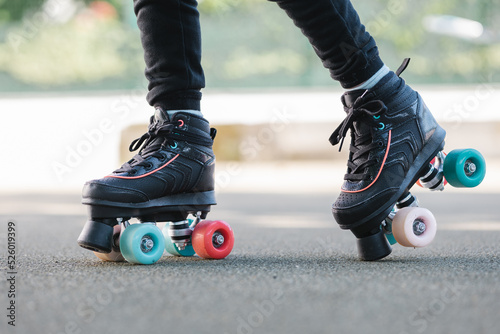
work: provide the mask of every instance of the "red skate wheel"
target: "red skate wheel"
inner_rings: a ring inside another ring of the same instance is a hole
[[[210,221],[206,220],[199,223],[195,228],[192,234],[192,246],[195,251],[200,257],[208,259],[222,259],[229,255],[232,250],[234,243],[234,235],[232,229],[226,222],[220,221]]]

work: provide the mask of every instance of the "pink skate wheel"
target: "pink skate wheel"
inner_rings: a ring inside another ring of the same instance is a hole
[[[432,242],[435,236],[437,228],[435,219],[432,213],[428,209],[417,207],[406,207],[408,208],[403,208],[397,211],[392,224],[392,232],[397,242],[403,246],[408,247],[422,247],[426,246]]]
[[[113,242],[112,251],[109,253],[104,253],[94,252],[95,255],[100,259],[104,261],[111,262],[120,262],[125,260],[122,255],[119,246],[119,241],[121,233],[121,225],[119,224],[114,226],[113,231]]]
[[[210,221],[206,220],[199,223],[195,228],[192,234],[192,246],[197,255],[203,258],[210,259],[222,259],[229,255],[232,250],[234,243],[234,234],[230,226],[226,222],[220,221]]]

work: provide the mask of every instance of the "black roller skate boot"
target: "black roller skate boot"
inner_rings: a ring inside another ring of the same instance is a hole
[[[437,123],[418,93],[411,89],[399,76],[409,61],[405,61],[396,74],[392,71],[371,89],[348,92],[341,97],[347,116],[330,138],[331,145],[340,144],[340,150],[348,129],[351,134],[350,152],[343,184],[340,194],[332,207],[333,216],[342,229],[350,229],[357,238],[359,257],[364,260],[378,260],[390,254],[391,248],[381,228],[381,223],[389,214],[397,201],[412,187],[429,163],[444,146],[445,132]]]
[[[172,239],[185,239],[184,246],[189,244],[190,231],[187,217],[190,213],[198,220],[205,218],[211,206],[216,204],[214,192],[214,174],[215,158],[212,148],[215,131],[204,118],[189,112],[177,112],[170,117],[161,108],[156,108],[155,113],[151,118],[148,132],[131,143],[129,151],[141,150],[133,158],[106,177],[88,182],[84,185],[82,203],[88,205],[90,219],[86,224],[78,240],[80,246],[97,252],[106,253],[116,250],[116,234],[113,238],[113,227],[133,217],[138,218],[142,223],[171,222],[183,222],[175,226],[178,230],[171,233]],[[152,246],[159,234],[155,233],[156,237],[144,238],[141,245],[143,255],[151,251]],[[132,262],[145,263],[140,258]],[[122,231],[130,224],[126,224]]]

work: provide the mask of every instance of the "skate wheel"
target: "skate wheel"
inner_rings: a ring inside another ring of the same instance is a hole
[[[394,237],[393,233],[386,233],[385,236],[390,244],[391,245],[393,245],[397,243],[396,239]]]
[[[234,243],[234,235],[230,226],[226,223],[222,221],[201,221],[195,228],[192,235],[192,246],[197,255],[203,258],[212,259],[221,259],[229,255],[232,250]]]
[[[97,257],[103,261],[116,262],[120,262],[125,260],[122,255],[119,247],[119,243],[121,234],[121,226],[120,224],[113,226],[113,242],[112,251],[109,253],[104,253],[94,252],[94,253]]]
[[[146,264],[152,264],[158,261],[163,254],[165,247],[165,242],[162,233],[158,227],[152,224],[134,224],[127,227],[122,233],[120,240],[120,249],[123,256],[129,263]]]
[[[392,224],[392,232],[396,241],[403,246],[408,247],[423,247],[431,243],[435,236],[437,228],[435,219],[432,213],[428,209],[417,207],[406,207],[397,211]]]
[[[450,152],[446,157],[443,166],[444,175],[449,184],[455,187],[474,187],[480,184],[484,178],[486,171],[486,166],[484,158],[478,150],[470,149],[458,149]]]
[[[168,233],[170,228],[168,223],[163,227],[162,232],[165,243],[165,250],[170,254],[176,256],[180,256],[187,257],[194,256],[195,252],[192,246],[193,245],[188,245],[182,250],[179,249],[172,240]]]

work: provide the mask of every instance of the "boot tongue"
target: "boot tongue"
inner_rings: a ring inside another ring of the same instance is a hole
[[[353,123],[353,127],[356,134],[356,137],[358,137],[367,133],[371,131],[371,126],[366,122],[361,119],[354,122]]]
[[[355,90],[357,91],[347,92],[343,94],[341,99],[343,104],[345,108],[344,109],[347,114],[349,109],[353,107],[354,103],[365,91],[363,90]],[[356,136],[357,137],[370,131],[370,125],[365,121],[361,118],[353,122],[353,126]]]
[[[154,113],[153,118],[153,122],[150,124],[150,128],[157,129],[165,123],[170,121],[170,119],[167,113],[159,107],[156,107]],[[147,146],[150,146],[161,145],[164,140],[164,139],[161,135],[157,137],[153,138]],[[145,151],[142,152],[147,154],[143,157],[146,157],[148,154],[145,152],[149,152],[148,151],[146,147],[144,147]]]
[[[344,93],[341,97],[341,101],[343,104],[346,110],[349,108],[353,107],[354,104],[357,99],[364,94],[366,90],[356,90],[354,91],[349,91]]]
[[[161,124],[165,122],[170,121],[168,114],[159,107],[157,107],[155,108],[154,117],[154,121],[159,123]]]
[[[351,133],[354,130],[354,135],[351,142],[351,145],[354,145],[359,149],[371,143],[369,139],[365,142],[355,145],[355,140],[371,132],[371,125],[366,121],[365,117],[361,117],[357,119],[352,123]],[[348,113],[351,108],[353,108],[355,101],[366,91],[362,90],[356,90],[358,91],[347,92],[343,94],[341,99],[344,106],[345,112]],[[364,162],[369,157],[369,151],[356,159],[352,161],[356,166]],[[363,173],[363,170],[359,170],[355,173]],[[349,169],[349,173],[351,172]]]

